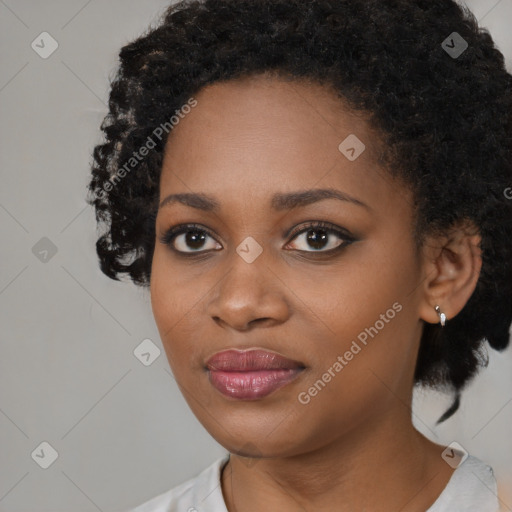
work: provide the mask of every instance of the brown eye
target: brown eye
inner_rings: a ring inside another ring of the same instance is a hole
[[[302,239],[302,248],[293,247],[297,250],[305,252],[328,252],[350,243],[355,239],[338,229],[333,227],[328,223],[312,223],[294,234],[293,239]]]
[[[174,250],[181,253],[192,253],[201,252],[209,250],[214,250],[218,247],[214,244],[210,243],[209,247],[207,242],[209,238],[214,239],[210,232],[207,230],[194,225],[181,225],[170,229],[162,236],[160,240],[163,244],[168,245]]]

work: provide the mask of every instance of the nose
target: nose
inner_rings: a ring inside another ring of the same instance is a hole
[[[285,322],[290,314],[290,305],[286,297],[287,287],[267,265],[261,256],[251,263],[247,263],[235,252],[233,258],[233,262],[229,270],[216,286],[213,297],[208,305],[208,313],[217,324],[230,327],[239,331],[248,331],[256,325],[272,326]]]

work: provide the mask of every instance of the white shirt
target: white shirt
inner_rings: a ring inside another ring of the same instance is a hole
[[[434,503],[426,512],[499,512],[499,505],[497,495],[497,485],[492,468],[477,458],[469,455],[466,460],[455,469],[447,485]],[[126,512],[228,512],[223,498],[221,484],[221,471],[229,459],[229,453],[218,459],[196,476],[177,486]]]

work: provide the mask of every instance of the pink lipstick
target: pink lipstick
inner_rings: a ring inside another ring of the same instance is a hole
[[[233,349],[216,353],[206,363],[211,384],[225,396],[235,399],[248,400],[256,400],[264,397],[295,379],[305,367],[302,363],[288,359],[278,354],[259,349],[254,349],[242,351]]]

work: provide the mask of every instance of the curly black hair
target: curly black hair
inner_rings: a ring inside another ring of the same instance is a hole
[[[445,233],[459,221],[470,220],[480,231],[483,264],[476,289],[461,312],[443,327],[425,323],[415,370],[415,384],[454,391],[455,402],[438,421],[444,421],[458,409],[461,390],[488,361],[484,343],[499,351],[508,347],[512,310],[512,200],[509,193],[512,185],[512,76],[505,70],[504,59],[487,30],[480,27],[470,10],[451,0],[185,0],[168,6],[157,25],[120,50],[120,65],[111,84],[109,111],[101,126],[106,140],[94,148],[88,203],[94,206],[98,223],[107,228],[95,243],[101,269],[108,277],[119,280],[119,274],[127,274],[135,284],[148,288],[155,241],[155,221],[159,196],[159,180],[167,135],[195,94],[206,84],[270,72],[293,79],[308,79],[333,88],[352,109],[365,113],[387,148],[380,163],[393,175],[410,186],[415,198],[415,235],[418,244],[430,233]]]

